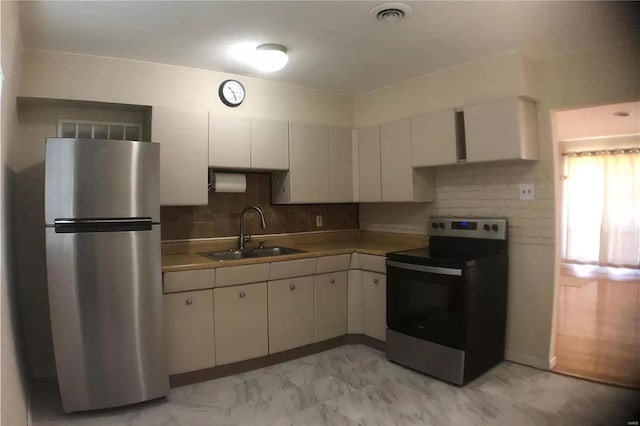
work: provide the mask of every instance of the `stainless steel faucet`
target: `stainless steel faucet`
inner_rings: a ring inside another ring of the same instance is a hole
[[[245,248],[245,242],[249,241],[250,237],[245,237],[244,232],[244,221],[245,213],[250,210],[256,210],[260,216],[262,230],[267,227],[263,212],[259,207],[255,206],[249,206],[244,209],[240,215],[240,226],[239,247],[241,250]]]

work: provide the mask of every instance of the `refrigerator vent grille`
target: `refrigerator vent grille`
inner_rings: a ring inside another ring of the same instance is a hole
[[[58,137],[67,138],[81,138],[100,139],[123,140],[140,141],[142,134],[141,124],[131,123],[103,122],[97,122],[77,120],[59,120],[58,125]]]

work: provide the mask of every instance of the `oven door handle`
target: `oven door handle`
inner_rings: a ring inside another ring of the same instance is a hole
[[[458,276],[462,276],[462,269],[429,266],[419,265],[387,260],[387,266],[388,266],[400,269],[443,275]]]

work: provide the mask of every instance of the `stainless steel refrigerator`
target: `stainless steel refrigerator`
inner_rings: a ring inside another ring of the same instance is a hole
[[[69,412],[114,407],[166,396],[169,391],[163,328],[159,207],[159,144],[145,142],[82,139],[48,138],[46,144],[45,179],[45,224],[47,275],[51,322],[57,373],[64,411]]]

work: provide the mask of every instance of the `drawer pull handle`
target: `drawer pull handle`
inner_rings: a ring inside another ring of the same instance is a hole
[[[335,283],[335,279],[331,278],[333,279],[330,279],[330,283],[333,284]]]
[[[241,298],[244,298],[246,295],[244,291],[242,291],[239,293],[239,297]]]
[[[191,298],[187,298],[186,301],[186,305],[191,305],[193,304],[193,300]]]
[[[295,284],[291,284],[290,286],[290,290],[295,290],[296,288]]]
[[[379,282],[379,281],[377,278],[373,280],[374,284],[376,284],[376,286]]]

